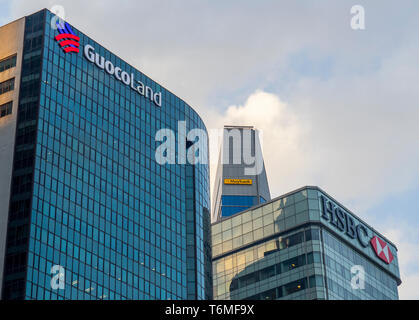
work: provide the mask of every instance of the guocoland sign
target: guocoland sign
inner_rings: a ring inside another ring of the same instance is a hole
[[[95,48],[91,45],[88,44],[84,46],[84,57],[89,61],[94,64],[99,68],[103,70],[110,75],[115,77],[119,81],[125,85],[129,87],[135,91],[139,94],[152,101],[157,106],[161,107],[162,103],[162,96],[161,92],[153,92],[152,88],[144,85],[141,81],[135,80],[134,73],[129,73],[123,70],[119,67],[114,65],[111,61],[107,60],[102,56],[96,52]]]

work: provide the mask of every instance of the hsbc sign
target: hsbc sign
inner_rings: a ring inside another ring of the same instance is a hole
[[[349,238],[354,239],[356,238],[362,247],[366,248],[369,244],[369,240],[371,237],[369,230],[364,225],[360,223],[356,223],[354,219],[347,213],[342,209],[323,196],[320,196],[321,200],[322,208],[322,218],[327,221],[337,229],[341,232],[346,234]]]
[[[331,201],[322,195],[320,196],[322,212],[321,218],[326,221],[336,229],[351,239],[356,239],[363,248],[367,248],[370,244],[374,251],[379,258],[386,263],[389,264],[393,261],[393,255],[388,244],[380,238],[374,235],[372,231],[363,224],[355,220],[351,215],[341,208],[337,206]]]

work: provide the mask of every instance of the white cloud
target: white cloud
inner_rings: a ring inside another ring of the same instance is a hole
[[[413,273],[415,274],[407,275],[402,276],[403,283],[402,284],[399,288],[399,298],[402,300],[418,300],[419,298],[418,294],[419,278],[419,273]]]
[[[254,125],[264,131],[264,155],[273,197],[291,190],[305,185],[317,185],[325,189],[356,211],[361,212],[383,200],[386,196],[403,192],[414,186],[419,175],[419,146],[417,122],[419,118],[419,109],[415,108],[419,93],[413,88],[419,81],[419,69],[416,65],[397,79],[395,75],[404,71],[404,64],[393,65],[392,60],[389,65],[385,64],[380,72],[367,77],[334,78],[329,81],[321,81],[310,79],[302,80],[288,97],[286,104],[277,95],[259,91],[250,95],[243,106],[231,106],[215,120],[214,117],[207,117],[207,125],[211,127],[231,124]],[[413,52],[410,60],[413,64]]]
[[[411,226],[405,223],[400,223],[400,221],[393,221],[393,226],[387,229],[387,230],[384,234],[396,244],[398,248],[398,257],[402,282],[401,286],[399,288],[399,297],[404,300],[413,299],[418,299],[419,275],[419,256],[416,254],[419,253],[419,238],[417,230],[417,227]],[[398,225],[397,229],[394,228],[394,225]]]
[[[383,217],[362,215],[366,209],[388,196],[408,189],[415,181],[414,177],[418,175],[418,137],[415,112],[410,111],[404,116],[405,110],[393,105],[392,96],[384,87],[379,89],[384,96],[368,96],[369,102],[354,103],[360,96],[345,92],[329,91],[328,83],[325,90],[317,83],[315,88],[311,88],[313,95],[306,95],[305,102],[314,109],[311,111],[298,100],[295,104],[283,102],[277,95],[259,90],[250,95],[242,105],[228,107],[226,112],[209,120],[218,128],[224,124],[241,125],[253,125],[263,131],[263,150],[271,192],[273,197],[305,185],[318,185],[334,196],[385,235],[397,245],[402,284],[399,288],[400,299],[415,299],[419,298],[417,289],[419,285],[419,258],[415,253],[419,253],[418,225],[409,221],[404,212],[392,212],[391,219],[383,220],[389,213],[377,212]],[[363,80],[349,88],[365,93],[361,88],[368,80]],[[212,165],[211,170],[213,182],[216,166]],[[404,105],[407,109],[411,108],[415,100]],[[400,111],[396,113],[385,114],[393,108]],[[306,114],[300,112],[302,107],[306,108]],[[342,96],[341,106],[336,100]],[[376,112],[373,117],[369,116],[369,112]],[[393,73],[397,73],[397,68],[392,68]],[[414,119],[408,119],[407,114],[411,115]],[[380,76],[375,77],[376,81],[380,80]],[[404,86],[398,90],[407,90]],[[406,93],[413,94],[408,89]],[[413,144],[416,150],[411,150]],[[314,94],[317,89],[320,93]]]
[[[334,1],[315,3],[311,1],[267,1],[261,2],[241,1],[239,6],[227,1],[198,2],[193,0],[173,1],[164,0],[144,1],[120,1],[44,0],[32,1],[16,0],[11,3],[11,14],[14,19],[44,7],[49,8],[56,4],[65,6],[67,20],[96,40],[188,101],[201,112],[208,107],[208,99],[216,101],[218,110],[234,102],[229,98],[235,98],[244,87],[251,88],[241,99],[258,87],[257,82],[265,83],[269,79],[275,80],[286,65],[289,56],[304,49],[314,54],[349,57],[341,67],[352,72],[369,66],[371,59],[375,59],[377,47],[385,55],[407,36],[399,30],[407,23],[394,12],[391,1],[379,1],[373,10],[369,10],[370,0],[367,6],[367,30],[362,34],[352,31],[350,27],[350,5]],[[403,11],[412,12],[405,4]],[[223,105],[218,105],[221,99],[227,102]],[[388,38],[392,39],[392,46],[388,45]]]
[[[319,81],[315,79],[302,79],[289,97],[290,103],[311,125],[311,132],[303,141],[307,148],[307,156],[311,158],[311,170],[318,173],[322,177],[312,182],[331,190],[339,198],[350,202],[361,211],[381,200],[387,195],[406,191],[415,185],[419,174],[419,139],[419,129],[417,125],[419,118],[419,111],[417,104],[419,93],[414,87],[419,80],[419,66],[414,62],[419,50],[418,46],[407,46],[401,48],[381,63],[381,67],[376,71],[363,76],[355,75],[339,74],[326,81]]]
[[[222,128],[223,124],[234,125],[250,125],[254,126],[262,132],[262,143],[264,156],[268,172],[268,178],[273,186],[285,189],[290,188],[289,183],[296,185],[304,182],[304,168],[309,167],[301,149],[301,143],[303,127],[298,118],[287,104],[280,100],[279,97],[273,94],[258,90],[250,95],[243,105],[228,107],[225,113],[212,118],[210,122],[217,128]],[[212,177],[215,175],[216,164],[213,163],[211,169]],[[219,150],[210,150],[211,154]]]

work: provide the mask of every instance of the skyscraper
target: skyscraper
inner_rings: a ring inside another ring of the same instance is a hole
[[[271,199],[262,153],[260,138],[260,132],[251,126],[224,126],[222,146],[219,158],[215,182],[215,186],[213,196],[213,206],[212,221],[215,222],[256,205],[263,203]]]
[[[304,187],[224,219],[212,225],[214,299],[251,300],[391,300],[398,299],[398,287],[401,283],[397,254],[397,249],[393,243],[321,189],[317,187]]]
[[[163,128],[171,130],[186,144],[186,137],[178,133],[178,121],[185,121],[187,131],[197,128],[206,131],[205,125],[196,112],[182,100],[69,24],[58,19],[47,9],[0,27],[0,162],[0,281],[3,299],[207,299],[212,297],[210,229],[209,177],[208,164],[157,164],[154,154],[159,143],[155,138],[157,131]],[[194,146],[189,140],[188,147]]]

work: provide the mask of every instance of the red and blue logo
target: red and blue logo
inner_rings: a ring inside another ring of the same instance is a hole
[[[389,246],[385,241],[380,238],[376,236],[374,236],[371,240],[371,245],[372,245],[377,256],[387,264],[390,264],[394,258]]]
[[[59,43],[60,47],[65,51],[63,52],[67,53],[71,52],[78,53],[79,51],[80,42],[79,44],[80,39],[73,31],[69,24],[67,23],[62,23],[60,24],[57,20],[57,29],[59,33],[60,34],[55,37],[55,40]]]

